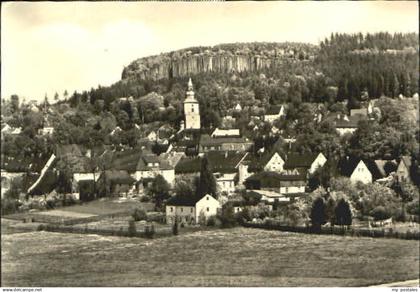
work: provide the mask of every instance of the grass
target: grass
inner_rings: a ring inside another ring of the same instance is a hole
[[[78,219],[91,218],[99,216],[106,216],[116,214],[123,214],[121,213],[131,214],[135,208],[143,208],[146,210],[154,210],[154,203],[149,203],[139,202],[139,200],[119,198],[105,198],[81,204],[71,205],[73,206],[62,207],[50,210],[38,212],[34,212],[18,213],[5,216],[7,218],[18,220],[22,220],[29,217],[34,218],[36,222],[51,223],[64,223],[73,219]]]
[[[419,266],[419,242],[393,239],[360,238],[299,234],[247,228],[237,228],[225,230],[199,231],[172,237],[167,237],[150,240],[138,238],[106,237],[94,235],[69,234],[45,232],[35,232],[7,234],[2,235],[2,285],[7,286],[362,286],[418,278]]]

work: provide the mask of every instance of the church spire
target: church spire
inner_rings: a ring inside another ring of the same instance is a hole
[[[188,83],[188,91],[192,91],[193,90],[193,86],[192,81],[190,76]]]

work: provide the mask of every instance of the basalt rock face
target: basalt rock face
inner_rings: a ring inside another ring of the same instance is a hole
[[[132,78],[157,80],[167,78],[171,78],[184,77],[196,74],[210,72],[226,73],[247,71],[252,72],[271,67],[286,61],[301,61],[313,59],[316,48],[313,46],[305,44],[294,44],[252,43],[250,44],[231,44],[208,47],[192,48],[139,59],[124,68],[122,75],[122,79],[127,79]]]

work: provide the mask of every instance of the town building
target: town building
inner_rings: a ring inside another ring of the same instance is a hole
[[[192,224],[205,223],[209,217],[217,215],[218,209],[222,208],[221,207],[220,202],[208,194],[200,198],[198,197],[176,196],[169,199],[166,204],[166,220],[167,224],[174,224],[176,220],[176,222],[186,224]]]
[[[357,158],[351,157],[347,157],[341,160],[338,165],[338,168],[341,174],[341,175],[349,177],[351,182],[355,183],[357,182],[361,182],[365,184],[372,183],[373,181],[373,176],[371,171],[368,167],[367,161],[366,163],[362,160]]]
[[[278,119],[285,115],[285,107],[282,105],[276,105],[269,107],[269,108],[266,112],[263,117],[264,121],[269,122],[273,122]]]
[[[238,129],[221,129],[217,128],[212,132],[211,137],[215,138],[220,137],[240,137],[240,130]]]

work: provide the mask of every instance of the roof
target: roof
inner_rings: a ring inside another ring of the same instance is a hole
[[[59,157],[70,155],[75,156],[82,156],[82,152],[80,147],[76,144],[68,144],[66,145],[57,145],[56,150],[56,156]]]
[[[182,173],[196,173],[200,172],[201,166],[201,161],[200,157],[184,157],[180,159],[178,163],[175,167],[175,173],[181,174]]]
[[[382,178],[388,176],[390,172],[392,172],[396,170],[397,168],[397,162],[394,160],[375,160],[374,163],[375,163],[381,177]]]
[[[111,164],[106,168],[108,168],[116,170],[124,170],[130,172],[134,172],[136,169],[137,164],[140,159],[141,155],[145,151],[136,149],[131,149],[133,150],[129,150],[114,152]]]
[[[306,171],[302,169],[297,169],[295,170],[291,170],[281,173],[266,171],[261,172],[253,175],[246,179],[246,183],[247,187],[254,188],[277,188],[281,186],[282,182],[301,181],[306,181]]]
[[[16,157],[6,156],[2,154],[1,157],[1,169],[10,172],[40,172],[45,165],[49,158],[50,157]]]
[[[146,155],[142,155],[140,159],[139,159],[135,170],[140,171],[148,171],[157,168],[161,170],[169,170],[174,168],[168,163],[170,162],[167,161],[162,159],[156,155],[154,154],[144,154]],[[148,166],[148,163],[158,164],[158,166]]]
[[[106,180],[112,182],[110,183],[125,184],[131,184],[135,182],[135,179],[130,176],[127,171],[123,170],[106,170],[105,172],[105,176]],[[103,174],[100,175],[103,176]]]
[[[174,196],[169,199],[168,200],[166,204],[168,206],[189,206],[194,207],[195,205],[202,197],[196,196],[185,196],[187,195],[181,196],[178,195]]]
[[[243,160],[247,155],[247,153],[240,153],[236,151],[211,151],[205,154],[207,158],[210,166],[213,172],[228,173],[232,173],[237,171],[236,168],[241,160]]]
[[[248,138],[240,137],[215,137],[215,138],[208,136],[210,135],[204,134],[206,135],[202,135],[200,139],[200,145],[204,146],[208,146],[217,145],[228,143],[253,143],[247,139]]]
[[[284,106],[280,105],[273,105],[269,107],[266,112],[265,115],[277,115],[279,114],[281,109]]]
[[[285,157],[285,163],[284,168],[298,168],[296,167],[303,168],[310,168],[313,162],[317,157],[319,154],[306,153],[302,154],[292,153],[291,154],[287,154]]]
[[[213,137],[240,137],[240,129],[222,129],[216,128],[211,135]]]
[[[350,157],[342,159],[341,159],[338,164],[338,169],[341,175],[345,176],[350,177],[359,163],[362,161],[365,165],[371,174],[374,179],[377,179],[382,177],[380,171],[377,166],[373,160],[363,160],[359,158],[355,157]]]

